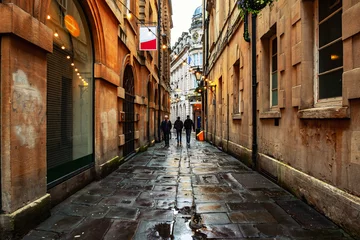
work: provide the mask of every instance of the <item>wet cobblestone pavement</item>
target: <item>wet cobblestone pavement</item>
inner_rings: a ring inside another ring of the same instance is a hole
[[[101,181],[92,183],[51,210],[53,215],[22,239],[28,240],[39,239],[84,239],[88,240],[133,239],[137,240],[170,239],[188,240],[193,239],[260,239],[333,240],[352,239],[333,223],[310,207],[264,177],[248,168],[237,160],[205,142],[192,142],[191,148],[176,147],[176,141],[172,138],[169,148],[162,148],[163,144],[158,144],[121,165],[119,169]]]

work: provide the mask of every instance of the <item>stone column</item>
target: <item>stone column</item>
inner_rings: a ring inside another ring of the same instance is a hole
[[[0,238],[5,239],[20,235],[32,228],[50,215],[50,196],[47,192],[46,177],[47,172],[46,151],[46,89],[47,67],[46,54],[52,51],[53,41],[52,31],[43,23],[15,4],[0,4],[0,19],[1,73],[0,78],[1,88],[1,207],[4,213],[0,215]]]

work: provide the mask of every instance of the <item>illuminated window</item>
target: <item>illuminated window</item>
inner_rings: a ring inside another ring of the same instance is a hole
[[[317,13],[318,21],[318,41],[317,45],[318,57],[318,80],[317,82],[318,86],[317,99],[319,100],[340,97],[342,96],[342,84],[343,62],[342,24],[342,0],[319,0]]]

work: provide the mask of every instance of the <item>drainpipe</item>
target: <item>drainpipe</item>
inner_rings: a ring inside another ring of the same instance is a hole
[[[257,169],[257,79],[256,68],[257,70],[256,61],[256,14],[252,14],[252,67],[252,119],[253,127],[252,131],[253,135],[252,150],[252,161],[253,169]]]
[[[229,115],[230,117],[229,104],[229,92],[227,95],[227,150],[225,151],[229,152],[229,139],[230,125],[229,120],[230,122]]]
[[[208,15],[205,21],[205,51],[203,55],[205,58],[205,65],[204,69],[206,72],[207,75],[208,73],[208,61],[209,43],[209,17]],[[205,138],[207,141],[208,137],[208,95],[209,91],[207,90],[206,92],[205,101],[206,127],[206,136]],[[205,82],[206,86],[207,88],[208,86],[208,82]],[[205,10],[204,13],[205,15]]]
[[[161,82],[162,74],[161,69],[162,71],[161,60],[161,43],[160,45],[161,37],[161,0],[158,0],[158,15],[157,32],[157,36],[158,40],[157,44],[158,52],[158,77],[159,81],[158,88],[158,142],[161,142],[161,134],[160,130],[161,116]]]

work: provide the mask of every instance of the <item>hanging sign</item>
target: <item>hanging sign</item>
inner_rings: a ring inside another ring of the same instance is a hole
[[[65,26],[72,36],[77,37],[81,36],[80,35],[80,29],[78,24],[74,17],[70,16],[71,15],[66,15],[64,18]]]
[[[147,27],[140,27],[140,46],[139,46],[141,51],[153,51],[157,50],[157,38],[156,34],[157,28],[154,26],[149,26]]]

